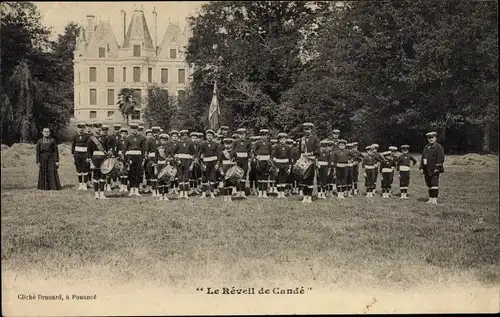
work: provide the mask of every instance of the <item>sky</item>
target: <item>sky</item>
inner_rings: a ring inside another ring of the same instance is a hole
[[[97,20],[109,20],[119,44],[122,37],[121,15],[120,11],[123,10],[127,13],[127,29],[134,9],[142,9],[145,15],[150,33],[152,32],[153,15],[152,12],[155,7],[158,17],[158,36],[160,40],[168,26],[169,18],[171,22],[178,22],[182,30],[186,24],[185,19],[190,15],[196,14],[202,4],[208,1],[190,1],[136,2],[75,2],[57,1],[59,2],[34,2],[40,11],[45,26],[52,27],[52,39],[56,39],[58,34],[63,32],[66,24],[72,21],[78,23],[86,23],[86,15],[91,14],[95,15]]]

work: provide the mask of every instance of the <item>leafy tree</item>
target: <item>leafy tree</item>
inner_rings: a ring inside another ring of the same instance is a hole
[[[137,104],[135,97],[135,94],[133,89],[127,88],[122,88],[119,93],[118,96],[118,101],[117,103],[119,107],[119,109],[124,118],[125,118],[128,126],[129,123],[129,119],[130,117],[134,112],[135,107]]]
[[[147,105],[144,111],[143,115],[143,119],[151,125],[157,125],[161,127],[167,131],[170,131],[173,127],[174,121],[176,117],[178,107],[177,106],[171,95],[169,95],[168,91],[157,86],[152,86],[148,88]]]

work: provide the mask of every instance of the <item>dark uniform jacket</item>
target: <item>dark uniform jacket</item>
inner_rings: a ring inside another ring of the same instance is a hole
[[[319,138],[314,135],[312,135],[308,137],[302,137],[299,142],[299,147],[300,154],[306,154],[304,153],[310,154],[315,157],[319,156],[321,151],[320,142]]]
[[[122,154],[127,155],[129,155],[128,151],[139,151],[141,152],[140,156],[144,159],[146,152],[146,139],[140,134],[136,134],[138,135],[130,135],[126,137],[124,144],[124,149],[125,153]]]
[[[381,173],[384,172],[384,168],[385,169],[391,169],[391,173],[392,172],[392,168],[395,168],[397,164],[397,161],[395,157],[391,155],[390,157],[385,157],[385,160],[381,162],[380,167],[380,171]],[[388,172],[387,170],[385,171]]]
[[[286,168],[290,167],[293,163],[293,161],[291,147],[285,144],[278,144],[272,149],[272,153],[271,155],[273,159],[273,160],[278,168]]]
[[[362,164],[364,168],[373,169],[375,169],[375,165],[378,163],[382,162],[379,155],[376,155],[379,153],[375,153],[371,154],[365,154],[367,155],[363,157]]]
[[[333,154],[334,153],[326,149],[322,149],[320,152],[320,154],[318,157],[318,164],[320,167],[325,166],[326,166],[330,167],[332,163]]]
[[[71,154],[79,153],[80,154],[84,154],[86,157],[87,153],[88,141],[90,136],[85,133],[81,133],[83,134],[78,134],[73,137],[71,149]]]
[[[167,162],[168,157],[170,156],[170,152],[167,144],[165,145],[161,145],[161,144],[156,147],[156,151],[155,155],[154,162],[160,166],[160,167],[165,165]]]
[[[445,157],[444,150],[442,146],[436,142],[433,144],[428,144],[424,147],[421,158],[420,169],[424,168],[432,172],[438,170],[441,174],[443,171],[443,165]]]
[[[270,141],[262,140],[260,140],[255,143],[255,146],[253,150],[254,154],[257,158],[258,160],[258,156],[270,156],[272,152],[272,146]]]
[[[145,152],[146,156],[150,159],[154,159],[154,158],[156,155],[156,151],[158,144],[158,140],[153,137],[149,137],[151,138],[146,138],[145,145]]]
[[[216,162],[218,159],[219,147],[219,143],[214,140],[210,141],[206,141],[202,142],[198,150],[197,154],[201,161],[208,162]]]
[[[243,139],[236,139],[233,144],[233,147],[237,156],[238,161],[239,160],[247,160],[250,155],[252,148],[251,142],[249,140]]]
[[[175,143],[172,152],[172,154],[182,160],[187,159],[193,159],[194,157],[197,153],[194,143],[189,140],[183,141],[182,140]]]
[[[218,162],[219,166],[222,170],[225,173],[228,169],[234,165],[233,163],[236,158],[236,153],[234,149],[227,150],[225,149],[221,151],[220,150],[218,157]]]
[[[354,156],[352,152],[352,151],[346,149],[340,150],[341,149],[338,150],[333,152],[332,159],[332,165],[336,167],[347,167],[349,162],[353,157]]]
[[[414,166],[417,162],[416,160],[411,154],[407,153],[402,153],[397,159],[397,170],[399,171],[401,170],[401,166],[408,167],[410,167],[412,162]]]
[[[99,149],[99,147],[93,140],[92,136],[89,136],[87,149],[88,158],[97,157],[105,157],[108,150],[107,145],[108,145],[107,140],[107,136],[103,135],[94,135],[94,136],[99,142],[102,148],[103,149]],[[103,151],[104,153],[101,152]]]

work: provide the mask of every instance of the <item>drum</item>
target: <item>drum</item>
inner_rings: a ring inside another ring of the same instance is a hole
[[[176,176],[177,172],[177,168],[171,165],[167,164],[158,174],[158,179],[164,181],[171,181]]]
[[[297,161],[293,167],[292,172],[296,175],[300,177],[302,177],[302,179],[306,179],[309,175],[311,168],[314,162],[313,160],[305,157],[303,157],[298,160]]]
[[[105,159],[101,165],[101,173],[112,178],[117,177],[119,176],[124,166],[123,167],[123,162],[120,161],[115,158],[107,158],[109,159]]]
[[[240,181],[245,175],[244,174],[244,170],[236,165],[235,165],[230,168],[229,168],[224,177],[226,181],[233,182],[231,183],[236,183]]]

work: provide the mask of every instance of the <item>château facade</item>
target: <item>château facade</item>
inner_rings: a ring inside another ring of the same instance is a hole
[[[127,22],[126,13],[122,10],[122,40],[120,46],[108,20],[96,22],[95,15],[87,15],[87,23],[85,28],[82,24],[77,40],[74,55],[74,116],[77,121],[88,121],[98,120],[104,122],[120,122],[124,120],[117,105],[119,92],[123,88],[130,88],[134,90],[137,104],[131,119],[142,122],[142,112],[145,106],[148,86],[157,85],[168,91],[179,99],[183,98],[190,78],[190,70],[185,58],[184,48],[190,35],[187,27],[182,31],[178,23],[169,23],[160,43],[157,42],[157,14],[153,10],[153,37],[150,33],[143,10],[134,10],[133,14],[127,29]]]

